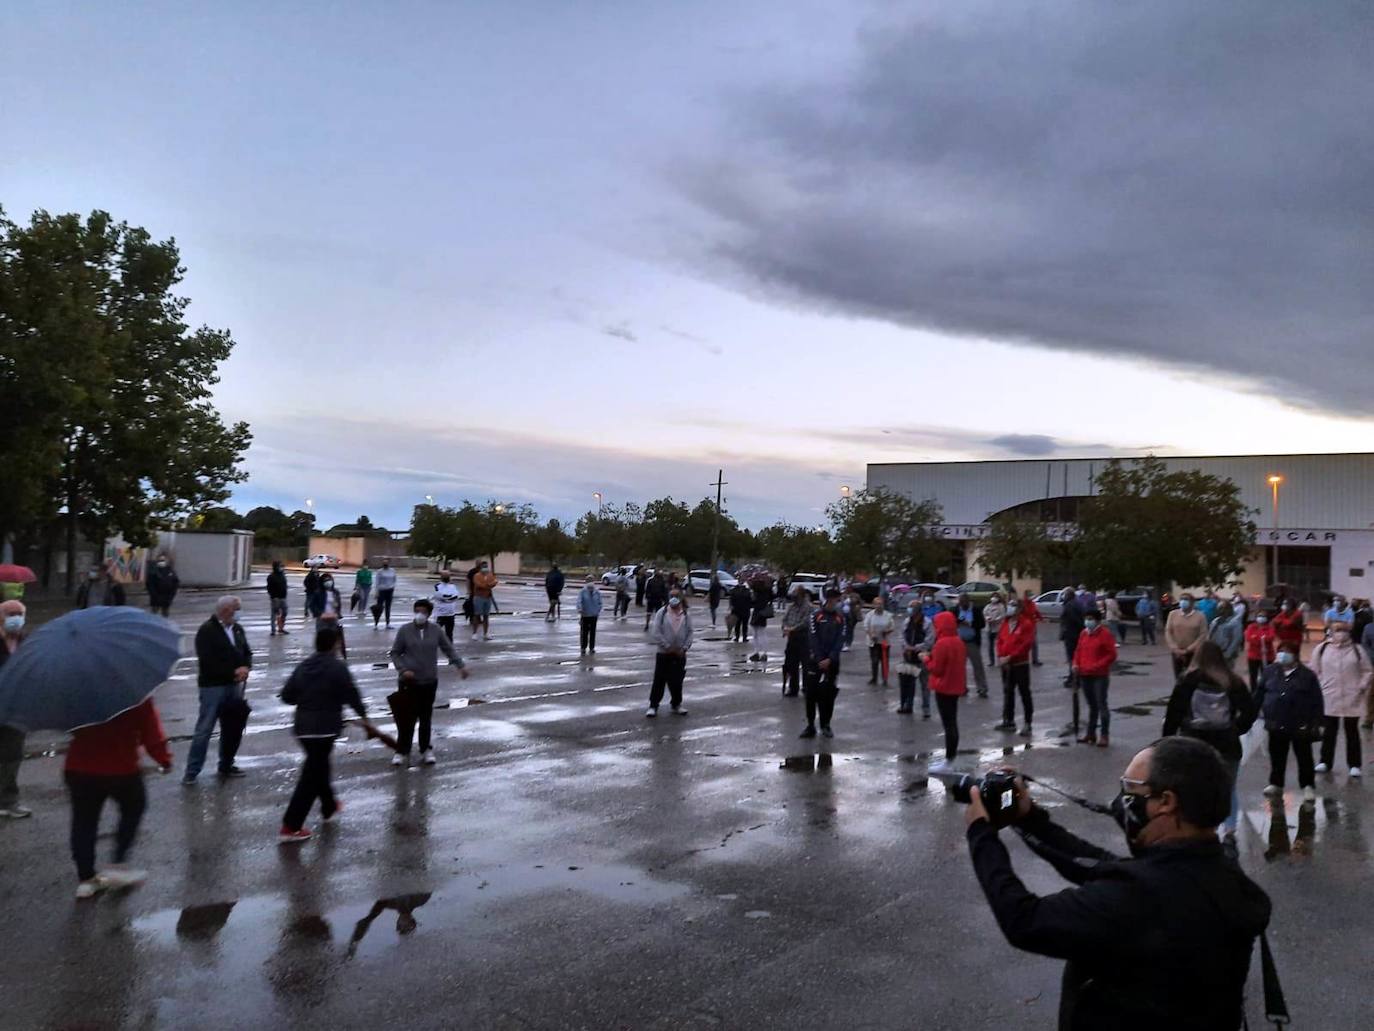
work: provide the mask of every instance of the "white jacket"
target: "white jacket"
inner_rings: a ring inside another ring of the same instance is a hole
[[[877,644],[886,640],[894,630],[895,625],[894,616],[889,612],[885,611],[872,610],[865,615],[863,623],[865,631],[871,644]]]

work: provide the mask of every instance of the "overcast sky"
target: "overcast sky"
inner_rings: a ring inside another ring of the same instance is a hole
[[[545,515],[575,518],[601,490],[609,501],[702,497],[723,465],[731,511],[747,525],[818,522],[841,484],[862,485],[865,462],[1056,455],[1374,450],[1367,403],[1374,390],[1373,20],[1365,3],[964,1],[906,4],[785,0],[226,3],[6,3],[0,6],[0,200],[9,215],[101,208],[181,245],[194,321],[231,329],[238,344],[216,395],[227,418],[249,420],[256,436],[235,506],[314,504],[325,524],[358,516],[398,526],[422,497],[527,500]]]

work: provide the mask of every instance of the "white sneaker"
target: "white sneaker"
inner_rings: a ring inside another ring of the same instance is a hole
[[[679,706],[674,706],[671,711],[673,715],[682,716],[686,716],[688,711],[685,707]]]
[[[136,886],[142,883],[147,877],[146,871],[129,868],[121,864],[116,864],[102,871],[98,877],[103,886],[117,889]]]
[[[1329,769],[1328,765],[1324,762],[1318,762],[1314,767],[1314,771],[1318,773],[1326,773]]]
[[[391,761],[391,766],[396,767],[400,767],[408,765],[408,757],[404,756],[399,753],[395,753]]]
[[[1358,779],[1362,777],[1362,771],[1360,767],[1351,767],[1349,771],[1349,777]]]
[[[1315,789],[1312,787],[1307,787],[1303,789],[1303,798],[1304,802],[1313,802],[1316,798]]]
[[[105,886],[101,881],[100,876],[79,883],[75,891],[75,897],[79,900],[92,898],[102,890]]]
[[[1284,789],[1278,785],[1270,784],[1263,789],[1263,795],[1271,797],[1282,795]]]
[[[27,818],[32,816],[31,810],[21,805],[16,804],[4,809],[0,809],[0,818],[19,819]]]
[[[435,765],[437,760],[432,749],[428,749],[421,753],[421,763],[424,765]]]
[[[655,718],[657,715],[657,707],[651,706],[645,712],[646,718]]]

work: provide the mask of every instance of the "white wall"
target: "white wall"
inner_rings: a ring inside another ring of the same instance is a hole
[[[220,587],[243,586],[249,584],[254,534],[249,531],[233,531],[222,533],[204,533],[184,531],[161,531],[157,551],[167,553],[183,585],[190,587]]]

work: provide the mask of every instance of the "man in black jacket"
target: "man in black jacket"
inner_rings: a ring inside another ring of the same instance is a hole
[[[252,664],[252,653],[242,627],[236,620],[242,604],[237,596],[223,596],[217,602],[215,614],[198,629],[195,640],[198,662],[199,712],[189,752],[183,784],[193,784],[205,763],[210,738],[226,703],[242,703],[245,686]],[[242,727],[234,718],[227,728],[221,723],[218,772],[221,778],[235,778],[245,774],[233,763],[242,737]]]
[[[1231,780],[1220,755],[1209,744],[1190,738],[1171,736],[1137,753],[1127,768],[1111,810],[1127,836],[1133,858],[1124,860],[1056,826],[1045,811],[1034,806],[1018,780],[1014,827],[1028,846],[1076,886],[1043,898],[1030,893],[1016,875],[975,788],[968,812],[968,841],[975,871],[998,923],[1011,945],[1033,953],[1065,959],[1058,1024],[1061,1031],[1142,1031],[1166,1027],[1172,1031],[1232,1031],[1242,1026],[1244,989],[1255,940],[1267,927],[1271,906],[1267,895],[1224,855],[1214,829],[1229,812]]]
[[[648,631],[650,622],[657,610],[663,607],[666,603],[668,595],[668,586],[661,569],[646,581],[645,592],[646,613],[645,630]]]
[[[753,604],[753,593],[747,585],[741,582],[731,589],[729,596],[731,615],[734,621],[734,625],[731,634],[732,640],[747,643],[749,639],[749,622]]]
[[[280,561],[273,561],[272,568],[266,579],[266,587],[270,605],[271,636],[290,633],[286,629],[288,583]]]
[[[170,616],[170,607],[179,589],[179,578],[165,554],[160,554],[147,575],[146,584],[150,608],[155,613],[166,617]]]

